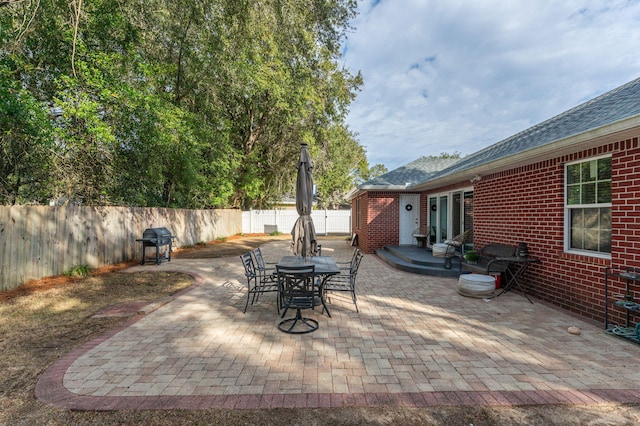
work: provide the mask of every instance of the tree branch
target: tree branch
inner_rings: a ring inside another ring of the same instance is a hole
[[[74,9],[75,14],[74,19],[74,30],[72,50],[72,54],[71,63],[73,75],[77,78],[75,66],[75,56],[76,52],[77,36],[79,24],[82,5],[82,0],[73,0],[71,5]]]
[[[0,0],[0,7],[12,5],[10,4],[14,3],[18,3],[23,1],[25,0]]]

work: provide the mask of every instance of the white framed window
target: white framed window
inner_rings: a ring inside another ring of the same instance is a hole
[[[611,186],[612,164],[610,155],[566,164],[565,173],[565,251],[592,255],[600,257],[610,257],[611,249]]]

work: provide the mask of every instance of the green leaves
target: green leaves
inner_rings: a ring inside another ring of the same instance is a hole
[[[21,64],[7,56],[0,58],[0,204],[30,204],[46,202],[49,191],[47,174],[50,164],[49,157],[51,126],[45,105],[41,104],[29,91],[22,87],[20,80],[15,77]]]
[[[116,0],[100,0],[78,3],[43,0],[12,5],[0,10],[0,59],[4,61],[0,99],[2,149],[6,159],[1,163],[4,179],[0,184],[0,202],[48,202],[49,198],[87,204],[114,204],[200,208],[219,207],[266,207],[293,190],[296,160],[302,141],[310,145],[316,166],[319,193],[328,205],[336,205],[353,184],[353,167],[366,168],[365,152],[343,123],[349,106],[362,82],[360,75],[352,76],[338,65],[340,45],[357,2],[349,0]],[[16,59],[7,63],[9,48]],[[44,166],[34,172],[33,161]]]

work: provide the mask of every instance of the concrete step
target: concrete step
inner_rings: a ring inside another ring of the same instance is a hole
[[[376,255],[394,268],[408,272],[419,274],[443,277],[457,277],[460,275],[458,265],[458,259],[452,259],[453,264],[451,269],[444,269],[444,259],[440,257],[434,257],[430,252],[425,249],[414,246],[385,246],[381,249],[376,251]]]
[[[383,250],[387,251],[394,256],[410,263],[423,266],[434,267],[442,266],[444,263],[444,259],[440,257],[435,257],[429,249],[420,248],[416,246],[384,246]]]

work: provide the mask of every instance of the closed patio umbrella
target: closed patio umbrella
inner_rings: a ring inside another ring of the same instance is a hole
[[[296,200],[296,206],[299,216],[292,230],[292,250],[294,254],[302,257],[313,256],[317,254],[317,243],[314,225],[311,216],[313,197],[313,178],[312,173],[313,165],[310,159],[306,144],[301,144],[300,158],[297,165]]]

